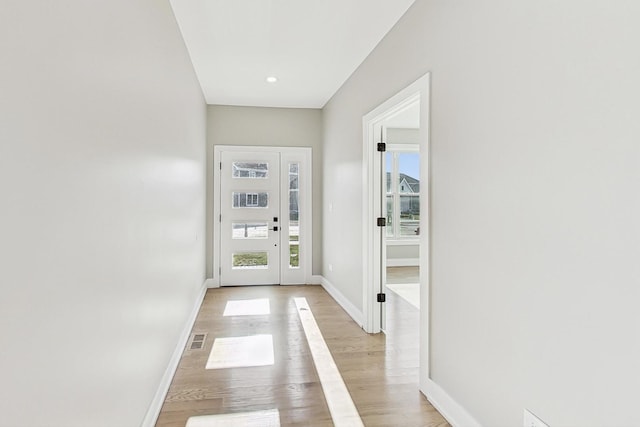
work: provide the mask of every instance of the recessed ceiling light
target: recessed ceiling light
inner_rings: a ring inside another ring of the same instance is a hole
[[[269,83],[276,83],[278,81],[277,77],[273,76],[270,76],[266,78],[266,81]]]

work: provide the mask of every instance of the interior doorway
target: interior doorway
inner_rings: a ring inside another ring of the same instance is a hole
[[[429,93],[430,75],[427,74],[363,117],[363,186],[365,190],[363,197],[364,214],[363,219],[363,276],[364,280],[363,301],[364,327],[367,332],[374,333],[384,331],[388,320],[387,310],[393,310],[389,303],[394,297],[398,301],[414,300],[416,313],[414,328],[419,330],[418,336],[419,384],[424,392],[429,376],[429,238],[430,232],[429,209]],[[393,277],[395,273],[409,275],[414,282],[408,298],[402,298],[400,294],[405,293],[397,287],[390,299],[387,276]],[[401,171],[399,156],[404,152],[418,158],[419,171]],[[413,141],[407,139],[394,141],[388,138],[395,132],[413,133]],[[414,125],[405,130],[399,125],[400,119],[409,115],[412,110]],[[418,194],[413,194],[412,184],[419,187]],[[409,271],[386,270],[411,267]],[[402,256],[396,247],[405,246]],[[390,251],[396,252],[396,256],[388,257]],[[409,246],[415,246],[411,252]]]
[[[381,198],[386,221],[385,230],[382,234],[383,246],[381,261],[381,268],[384,272],[381,289],[385,297],[385,304],[381,304],[381,329],[386,333],[404,333],[403,329],[410,329],[415,335],[414,342],[418,342],[419,306],[420,291],[419,284],[420,230],[420,196],[421,190],[419,141],[420,111],[419,98],[382,122],[386,143],[381,173],[384,181]]]
[[[216,146],[214,150],[214,187],[217,192],[214,196],[214,254],[214,280],[219,286],[264,285],[279,284],[308,284],[311,270],[311,232],[312,228],[311,207],[311,148]]]

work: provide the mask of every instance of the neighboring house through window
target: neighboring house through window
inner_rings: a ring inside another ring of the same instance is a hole
[[[246,206],[249,207],[254,207],[258,206],[258,194],[256,193],[247,193],[246,196]]]
[[[386,193],[387,239],[416,239],[419,233],[420,207],[420,192],[419,169],[420,156],[418,150],[395,150],[392,144],[388,144],[385,161],[386,179]]]

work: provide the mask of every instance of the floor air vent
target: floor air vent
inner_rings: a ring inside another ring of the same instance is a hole
[[[192,334],[191,338],[188,345],[188,350],[199,350],[203,349],[207,334],[203,333],[198,333],[196,334]]]

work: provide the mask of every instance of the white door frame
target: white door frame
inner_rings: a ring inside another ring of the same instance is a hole
[[[381,276],[381,256],[385,253],[380,243],[384,228],[375,226],[382,201],[382,191],[380,179],[382,168],[380,157],[377,150],[382,122],[419,99],[420,105],[420,126],[419,133],[420,159],[420,182],[426,182],[427,186],[421,186],[420,211],[420,308],[420,372],[419,377],[421,390],[425,391],[429,374],[429,334],[430,260],[431,256],[430,239],[431,232],[430,197],[431,191],[429,138],[430,73],[429,72],[363,117],[363,243],[363,310],[364,330],[370,333],[380,333],[381,310],[375,296],[379,291]]]
[[[297,280],[286,280],[283,271],[285,260],[281,255],[281,284],[285,285],[292,284],[304,284],[311,283],[312,261],[312,252],[313,248],[312,237],[312,149],[308,147],[281,147],[247,146],[214,145],[213,187],[213,255],[213,275],[212,280],[215,287],[219,287],[221,282],[220,271],[220,217],[221,213],[220,198],[221,173],[220,168],[221,155],[222,151],[245,152],[276,152],[281,154],[281,162],[292,159],[299,159],[303,173],[300,177],[299,184],[300,191],[299,198],[299,205],[305,220],[300,223],[300,233],[299,242],[301,255],[300,260],[300,274],[296,274]],[[288,247],[288,237],[283,226],[280,233],[280,248]],[[284,196],[283,191],[285,186],[281,181],[281,200]]]

